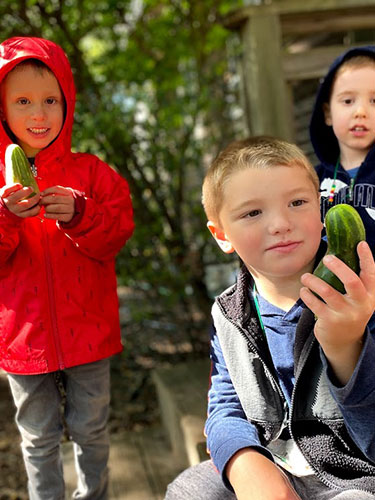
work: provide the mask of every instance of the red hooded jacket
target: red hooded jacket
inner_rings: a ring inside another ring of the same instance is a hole
[[[55,141],[36,155],[37,181],[41,191],[51,186],[60,185],[74,189],[80,214],[66,224],[38,217],[22,218],[15,216],[4,206],[0,205],[0,367],[13,374],[35,374],[49,372],[99,360],[121,351],[122,347],[120,335],[115,267],[115,256],[134,230],[132,206],[127,182],[110,167],[94,155],[71,152],[71,138],[75,100],[75,88],[70,65],[62,49],[50,41],[38,38],[16,37],[0,44],[0,83],[11,69],[24,59],[35,58],[44,62],[54,73],[60,85],[66,101],[66,114],[63,128]],[[4,162],[6,146],[13,142],[0,122],[0,187],[5,184]]]

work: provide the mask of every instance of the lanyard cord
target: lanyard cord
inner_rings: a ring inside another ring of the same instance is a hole
[[[265,336],[265,329],[261,315],[260,311],[259,304],[257,297],[257,291],[255,283],[254,282],[253,289],[253,298],[255,306],[256,311],[258,316],[258,319],[263,333]]]
[[[328,200],[329,205],[333,203],[336,186],[336,182],[337,174],[340,163],[340,157],[338,157],[335,167],[333,180]],[[346,197],[348,201],[352,201],[353,199],[353,191],[357,174],[353,177],[351,177],[350,181],[349,192]]]
[[[336,186],[336,181],[338,168],[340,164],[340,156],[339,156],[336,163],[334,172],[334,176],[330,192],[329,196],[328,201],[330,204],[333,202]]]

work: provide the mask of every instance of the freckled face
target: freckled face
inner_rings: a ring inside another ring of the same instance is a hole
[[[56,77],[50,72],[29,66],[25,66],[9,73],[1,85],[1,112],[3,121],[6,121],[10,129],[16,137],[18,143],[29,157],[33,157],[42,149],[48,146],[57,136],[62,128],[64,117],[64,99]]]
[[[228,180],[224,187],[224,198],[220,216],[221,228],[234,249],[255,277],[266,277],[270,279],[285,277],[299,277],[305,272],[311,272],[320,241],[322,226],[320,217],[319,196],[306,171],[300,166],[278,166],[265,169],[247,168],[234,173]]]

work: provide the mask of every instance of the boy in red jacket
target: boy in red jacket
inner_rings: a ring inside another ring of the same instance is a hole
[[[71,137],[75,99],[75,89],[70,65],[62,49],[51,41],[38,38],[19,37],[6,40],[0,46],[0,181],[3,186],[0,191],[0,365],[7,373],[16,408],[16,421],[22,437],[22,448],[27,473],[30,499],[63,499],[65,494],[59,446],[63,431],[60,412],[61,398],[55,382],[55,373],[60,372],[66,389],[65,418],[74,446],[78,477],[78,485],[74,497],[82,499],[107,499],[109,442],[106,426],[109,407],[109,357],[122,349],[120,334],[114,263],[115,256],[133,232],[134,224],[128,183],[111,168],[94,155],[71,152]],[[33,189],[19,184],[5,185],[5,149],[11,143],[18,143],[29,158],[41,193],[27,198]]]

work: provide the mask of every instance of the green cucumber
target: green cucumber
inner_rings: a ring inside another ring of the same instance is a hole
[[[22,148],[16,144],[11,144],[6,148],[5,159],[5,178],[6,184],[13,184],[18,183],[25,187],[32,187],[34,192],[30,194],[27,198],[29,198],[40,192],[38,185],[31,169],[31,166]]]
[[[334,255],[341,260],[357,274],[359,274],[360,270],[359,260],[357,252],[357,246],[359,242],[365,240],[366,235],[364,226],[361,218],[356,209],[347,204],[339,204],[330,208],[327,213],[325,219],[325,223],[328,247],[326,254]],[[335,275],[320,261],[313,274],[319,277],[341,293],[345,294],[346,292],[343,284],[336,275]]]

